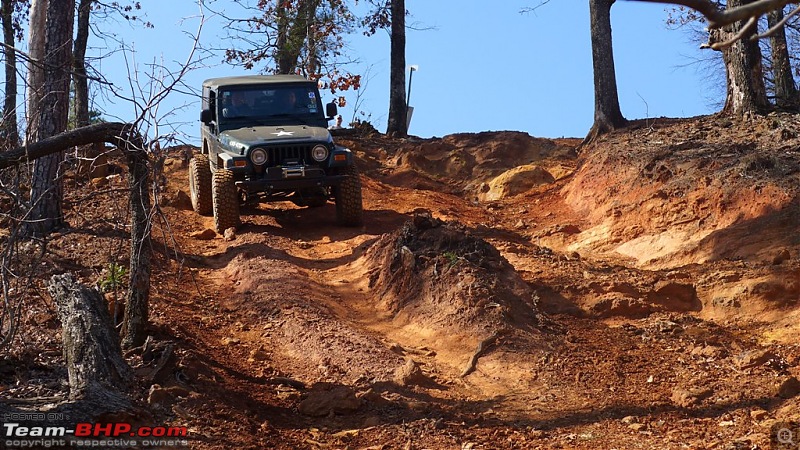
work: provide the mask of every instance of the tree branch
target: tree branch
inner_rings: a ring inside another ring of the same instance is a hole
[[[788,14],[780,21],[772,27],[763,33],[758,35],[754,35],[753,39],[758,39],[765,38],[771,36],[780,29],[794,16],[800,13],[800,7],[796,8]]]
[[[84,127],[50,137],[31,144],[0,153],[0,169],[2,169],[24,163],[45,156],[56,153],[70,147],[86,145],[96,142],[106,142],[111,143],[120,148],[125,148],[126,139],[121,137],[135,131],[130,124],[114,122],[108,122]]]
[[[736,8],[724,10],[709,0],[626,0],[632,1],[667,4],[674,4],[684,6],[696,10],[705,16],[708,21],[708,29],[716,29],[740,21],[758,17],[768,12],[782,7],[794,1],[792,0],[759,0]]]

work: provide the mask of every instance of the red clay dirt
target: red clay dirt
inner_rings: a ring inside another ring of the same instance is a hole
[[[800,121],[794,116],[776,115],[739,122],[713,117],[643,120],[577,151],[578,140],[545,140],[513,132],[459,134],[437,139],[391,139],[377,134],[340,136],[338,141],[356,151],[362,170],[366,224],[360,228],[338,228],[333,204],[311,210],[278,203],[243,210],[243,224],[230,241],[212,232],[213,220],[193,213],[187,195],[187,167],[176,149],[166,161],[153,234],[155,252],[151,313],[156,355],[132,355],[142,422],[188,426],[191,449],[400,449],[659,448],[769,448],[774,427],[800,419],[800,389],[793,388],[800,373],[800,233]],[[25,299],[24,326],[10,352],[0,363],[0,401],[40,408],[67,392],[58,327],[51,301],[41,287],[51,273],[74,271],[89,285],[103,278],[109,262],[126,263],[124,175],[90,182],[71,179],[67,186],[69,228],[50,238]],[[149,377],[166,343],[174,343],[174,355],[156,377]],[[535,183],[517,173],[541,173]]]

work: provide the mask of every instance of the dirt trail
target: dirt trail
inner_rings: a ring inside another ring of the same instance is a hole
[[[797,347],[792,338],[797,311],[764,304],[731,310],[724,297],[737,289],[754,299],[760,290],[772,299],[784,288],[784,305],[792,304],[797,263],[748,265],[725,260],[696,267],[673,263],[669,270],[644,270],[628,262],[625,251],[588,250],[585,243],[607,241],[615,234],[589,228],[599,215],[582,215],[569,194],[583,184],[588,161],[575,178],[568,175],[576,163],[567,151],[538,155],[549,169],[567,171],[544,186],[528,186],[497,201],[478,203],[474,197],[510,168],[537,161],[524,151],[523,160],[482,166],[479,158],[449,171],[482,175],[468,184],[449,184],[433,170],[468,145],[455,138],[443,142],[408,145],[366,139],[351,142],[367,168],[364,172],[366,227],[356,230],[334,227],[332,205],[314,210],[265,205],[245,215],[245,224],[233,242],[184,240],[188,254],[196,248],[210,268],[197,279],[221,308],[225,319],[215,325],[213,358],[234,362],[244,378],[256,376],[271,388],[247,400],[268,409],[277,403],[285,407],[259,424],[287,441],[262,437],[276,447],[301,448],[329,445],[340,448],[456,448],[473,443],[474,448],[628,447],[665,448],[743,444],[766,445],[772,424],[798,417],[797,399],[785,400],[775,394],[781,382],[797,374]],[[433,211],[433,220],[454,221],[469,235],[501,250],[490,272],[458,253],[464,237],[447,227],[443,238],[417,239],[424,231],[407,224],[420,209]],[[487,345],[472,374],[461,376],[481,340]],[[783,318],[765,326],[738,319],[751,313]],[[529,293],[528,316],[502,298],[522,299],[519,288]],[[519,136],[492,136],[493,148],[518,145]],[[796,251],[787,240],[780,240],[754,253],[763,257],[782,245]],[[498,289],[516,285],[505,274],[492,283],[490,277],[505,273],[522,279],[505,297]],[[196,231],[210,225],[188,214],[186,226]],[[647,229],[646,223],[626,213],[620,217]],[[715,225],[722,228],[742,221],[721,218]],[[730,280],[763,280],[760,288]],[[787,281],[768,293],[770,278]],[[660,257],[657,250],[647,249],[651,259]]]
[[[515,448],[768,448],[773,427],[800,418],[800,391],[792,377],[800,377],[800,275],[797,192],[800,166],[794,122],[730,125],[723,137],[715,136],[710,118],[647,125],[612,135],[577,156],[574,140],[548,141],[505,132],[453,136],[430,140],[395,140],[373,135],[340,139],[357,153],[363,172],[365,226],[354,229],[336,227],[334,205],[308,209],[279,204],[243,210],[243,224],[233,240],[200,235],[213,221],[193,213],[187,198],[186,169],[178,159],[168,159],[162,205],[171,226],[155,228],[158,271],[154,271],[152,315],[156,341],[176,343],[174,356],[154,387],[144,382],[140,397],[159,421],[190,426],[193,448],[480,449]],[[74,249],[96,238],[67,235],[50,244],[59,261],[87,267]],[[739,161],[735,148],[761,149],[764,160]],[[138,361],[139,374],[148,373],[153,362]],[[170,251],[173,237],[180,252]]]

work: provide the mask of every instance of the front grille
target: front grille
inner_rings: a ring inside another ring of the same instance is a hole
[[[294,162],[294,164],[307,164],[312,162],[311,153],[312,145],[283,145],[279,146],[271,146],[266,148],[268,156],[268,166],[272,167],[276,166],[285,165]]]

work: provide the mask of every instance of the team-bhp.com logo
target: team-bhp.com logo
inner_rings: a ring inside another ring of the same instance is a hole
[[[133,426],[129,423],[122,422],[112,423],[77,423],[74,427],[60,426],[29,426],[16,422],[3,423],[3,434],[6,448],[73,447],[100,447],[104,448],[115,447],[127,448],[132,447],[183,447],[187,445],[187,427],[145,426]]]

